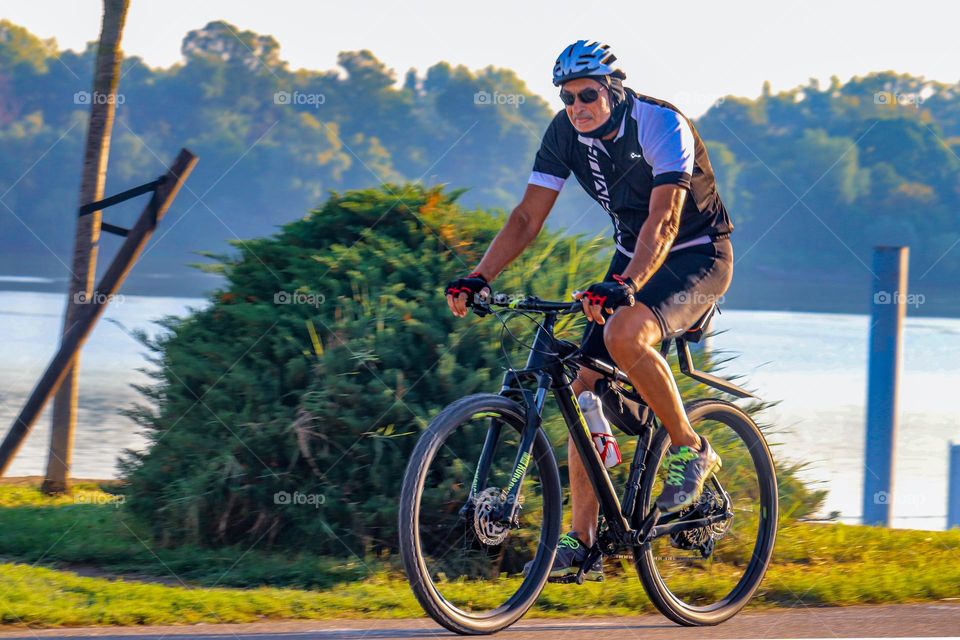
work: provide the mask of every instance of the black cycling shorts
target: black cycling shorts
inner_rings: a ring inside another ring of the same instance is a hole
[[[688,329],[715,303],[720,303],[732,279],[733,261],[732,244],[726,236],[709,243],[685,248],[668,254],[667,259],[635,296],[636,301],[649,307],[659,322],[663,337],[678,335]],[[611,363],[612,359],[604,343],[601,329],[606,325],[594,327],[595,323],[588,321],[582,342],[583,353]],[[613,281],[612,274],[621,274],[630,261],[629,257],[616,251],[603,281]]]

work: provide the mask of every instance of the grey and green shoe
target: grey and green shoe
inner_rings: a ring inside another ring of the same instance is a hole
[[[548,582],[555,582],[566,583],[574,580],[588,554],[588,547],[574,535],[566,534],[560,537],[553,566],[548,577]],[[584,580],[597,581],[603,581],[602,556],[594,562],[593,566],[584,571]],[[524,565],[523,574],[527,576],[532,561]]]
[[[655,503],[662,513],[673,513],[693,505],[700,496],[708,478],[723,465],[719,456],[709,444],[705,437],[700,436],[701,446],[699,450],[686,446],[677,447],[671,446],[662,464],[666,474],[663,490]]]

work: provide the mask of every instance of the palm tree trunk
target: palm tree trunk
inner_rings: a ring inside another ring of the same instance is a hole
[[[120,42],[130,0],[105,0],[101,31],[95,67],[93,91],[90,98],[90,114],[83,167],[79,201],[81,205],[103,198],[112,128],[115,114],[115,96],[119,81],[119,70],[122,57]],[[79,351],[71,365],[54,399],[51,439],[47,469],[42,489],[46,493],[60,493],[68,490],[78,394]],[[63,327],[64,334],[86,309],[85,303],[93,295],[101,220],[101,211],[78,218],[77,223],[72,270]]]

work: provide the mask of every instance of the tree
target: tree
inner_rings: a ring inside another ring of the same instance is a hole
[[[79,201],[80,206],[103,198],[111,134],[115,112],[121,57],[120,42],[130,0],[104,0],[104,8],[94,80],[93,91],[90,95],[90,114]],[[51,443],[46,474],[42,489],[46,493],[60,493],[69,489],[69,475],[76,418],[79,376],[79,355],[76,355],[54,399],[53,408]],[[86,309],[85,305],[92,295],[96,273],[97,245],[100,234],[101,212],[97,212],[78,218],[75,238],[73,263],[63,327],[64,335]]]
[[[559,104],[533,95],[511,70],[472,69],[440,62],[420,72],[397,73],[368,50],[341,53],[336,69],[290,71],[275,39],[218,20],[190,33],[183,42],[183,63],[154,69],[131,57],[123,62],[125,104],[120,110],[107,191],[118,191],[136,184],[158,168],[158,160],[185,145],[205,159],[191,179],[191,190],[204,196],[184,221],[175,220],[145,256],[124,289],[128,293],[203,295],[216,283],[186,267],[196,251],[225,248],[227,239],[261,237],[284,222],[291,211],[307,211],[330,192],[419,179],[465,187],[461,205],[512,208],[523,190],[541,135]],[[850,250],[867,260],[869,228],[886,229],[885,237],[907,228],[917,279],[929,265],[938,265],[919,284],[949,288],[960,275],[960,252],[950,248],[960,231],[960,160],[960,85],[883,71],[847,80],[811,81],[784,91],[758,89],[750,98],[728,96],[696,121],[736,229],[735,244],[750,253],[739,265],[735,282],[751,291],[749,304],[768,304],[747,282],[770,277],[759,269],[779,265],[785,291],[802,278],[796,265],[814,265],[833,281],[855,281],[867,273]],[[12,215],[0,215],[0,268],[6,273],[56,278],[63,275],[42,244],[63,255],[71,248],[59,211],[74,205],[75,179],[57,168],[78,152],[85,127],[80,127],[90,108],[69,100],[94,71],[96,43],[81,52],[57,51],[56,46],[6,22],[0,29],[0,191],[11,210],[30,213],[30,231]],[[548,221],[551,228],[608,234],[609,216],[570,180]],[[929,296],[922,312],[950,313],[938,306],[945,296]],[[308,98],[278,104],[278,91]],[[45,159],[22,180],[30,157]],[[146,271],[170,277],[146,279]],[[496,100],[478,100],[484,91]]]

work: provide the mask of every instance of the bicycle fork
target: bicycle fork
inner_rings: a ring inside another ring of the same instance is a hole
[[[536,393],[526,389],[509,388],[505,384],[505,389],[522,394],[524,403],[528,409],[525,415],[526,419],[509,482],[504,489],[505,496],[500,506],[500,512],[494,516],[495,521],[511,527],[515,521],[520,504],[520,493],[523,481],[532,458],[534,442],[542,421],[542,410],[549,382],[541,376]],[[490,422],[472,482],[470,492],[466,502],[460,511],[460,516],[465,516],[473,506],[476,496],[486,489],[487,480],[503,426],[503,422],[491,417]]]

